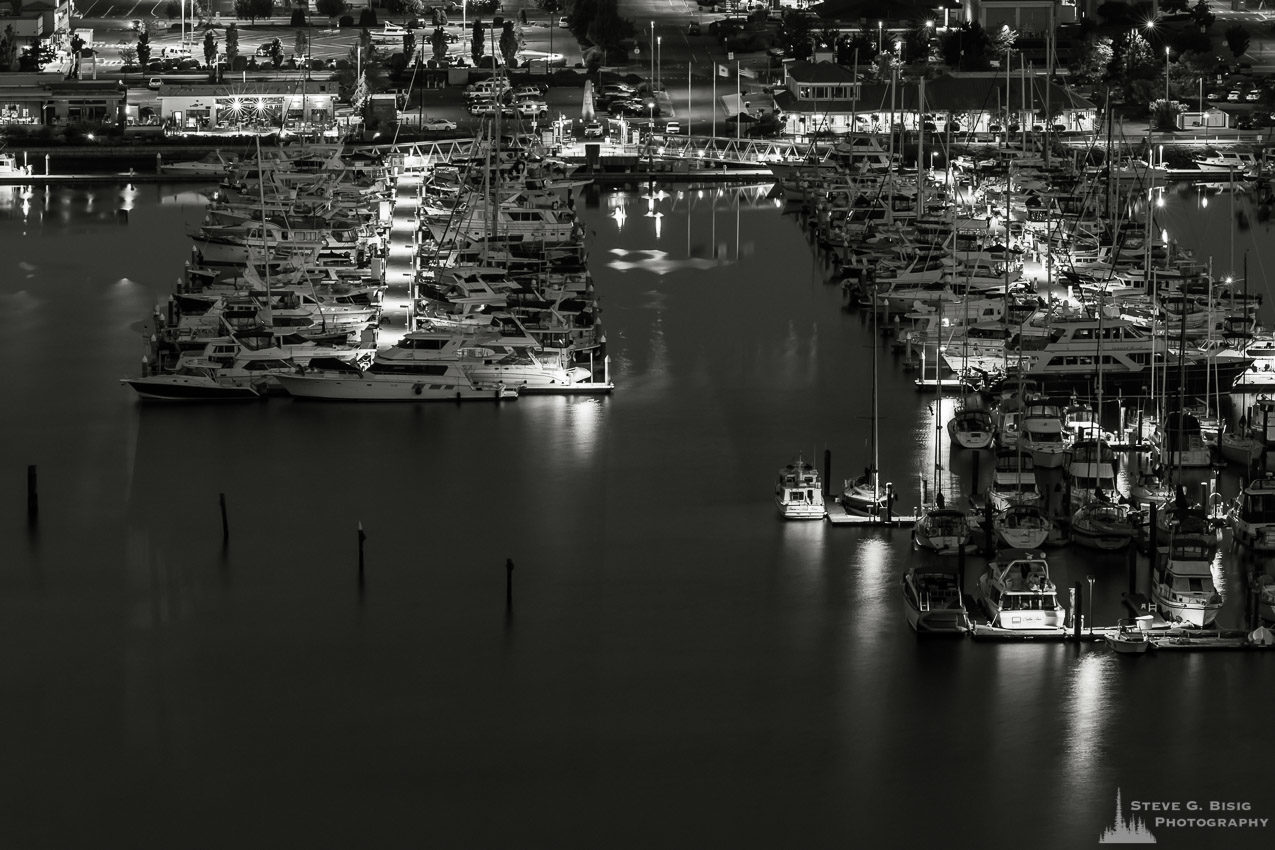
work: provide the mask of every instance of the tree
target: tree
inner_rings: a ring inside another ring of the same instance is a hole
[[[164,14],[170,22],[176,19],[183,14],[182,5],[176,0],[169,0],[164,6]]]
[[[273,11],[274,0],[234,0],[234,10],[237,18],[249,20],[253,24],[256,20],[270,17]]]
[[[315,8],[318,13],[326,16],[331,20],[336,18],[345,12],[346,4],[345,0],[316,0]]]
[[[416,51],[416,38],[413,32],[409,30],[404,32],[402,39],[402,47],[404,59],[411,61]],[[416,64],[419,64],[419,57],[417,57]]]
[[[1191,9],[1191,14],[1194,21],[1202,32],[1210,28],[1217,17],[1211,12],[1208,0],[1199,0]]]
[[[448,43],[446,39],[446,33],[442,27],[437,27],[431,35],[431,45],[433,58],[440,65],[445,62],[448,51]]]
[[[308,7],[308,2],[304,5],[295,6],[292,10],[289,25],[293,27],[305,27],[307,24],[305,14]]]
[[[205,59],[205,63],[210,69],[214,67],[218,51],[218,44],[212,31],[210,30],[205,33],[203,44],[203,52]]]
[[[0,36],[0,70],[7,71],[12,69],[14,65],[17,52],[17,46],[16,37],[11,24],[6,24],[3,36]]]
[[[294,43],[294,53],[296,57],[308,59],[309,55],[310,40],[308,31],[304,28],[301,28],[296,31]]]
[[[632,21],[619,16],[616,0],[598,0],[593,16],[586,31],[586,39],[604,51],[623,52],[622,43],[636,36],[636,28]],[[575,28],[576,18],[573,10],[572,23],[572,32],[579,33]]]
[[[510,68],[516,67],[516,55],[518,48],[518,40],[516,35],[513,21],[507,19],[503,25],[499,39],[498,45],[506,66]]]
[[[80,68],[81,51],[84,49],[85,43],[81,36],[77,32],[72,34],[70,41],[70,45],[72,58],[72,67],[68,78],[78,77]]]
[[[229,67],[233,69],[235,61],[239,55],[239,32],[236,24],[232,22],[226,29],[224,36],[224,50]]]
[[[950,67],[965,71],[986,70],[990,66],[989,55],[991,42],[985,30],[976,21],[966,23],[945,33],[940,42],[940,50],[945,64]]]
[[[270,48],[270,57],[274,68],[278,69],[282,63],[283,57],[282,44],[280,39],[276,37],[271,43]]]
[[[1083,40],[1073,48],[1068,70],[1077,80],[1086,83],[1096,82],[1103,77],[1112,60],[1113,52],[1111,38],[1092,32],[1085,36]]]
[[[472,26],[471,51],[471,57],[475,66],[479,65],[479,63],[485,52],[485,38],[484,34],[485,28],[480,20],[476,19]]]
[[[135,65],[137,62],[137,51],[135,45],[127,42],[120,42],[118,46],[118,51],[121,61],[126,65]]]
[[[1250,35],[1247,29],[1240,24],[1235,24],[1227,29],[1225,33],[1225,40],[1233,56],[1237,59],[1243,55],[1248,49],[1250,42]]]
[[[149,34],[144,28],[138,33],[137,50],[138,63],[144,68],[148,66],[150,61],[151,49]]]

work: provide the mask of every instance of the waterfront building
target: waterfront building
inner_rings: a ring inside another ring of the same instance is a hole
[[[292,124],[326,125],[335,118],[338,86],[335,80],[281,80],[277,81],[250,81],[232,84],[177,84],[161,83],[157,95],[160,121],[166,125],[195,130],[220,126],[232,128],[264,125],[285,126]]]
[[[123,84],[114,80],[67,80],[58,75],[31,72],[0,75],[0,125],[117,124],[122,120],[127,91]]]
[[[1055,129],[1064,132],[1092,132],[1098,118],[1098,107],[1067,87],[1048,83],[1043,76],[1006,75],[1002,72],[976,72],[956,73],[926,81],[923,109],[917,82],[896,85],[880,82],[856,82],[853,70],[831,62],[785,62],[783,84],[775,90],[776,109],[782,114],[786,132],[798,137],[852,132],[888,132],[893,125],[914,131],[927,121],[927,130],[942,132],[950,125],[952,132],[994,134],[1020,126],[1043,129],[1046,101],[1054,115]]]

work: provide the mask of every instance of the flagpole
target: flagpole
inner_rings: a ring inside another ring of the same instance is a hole
[[[712,79],[711,125],[711,135],[715,140],[716,134],[716,84],[718,66],[714,62],[711,75]]]
[[[739,60],[736,60],[737,101],[736,128],[736,141],[740,141],[740,129],[742,122],[743,103],[742,99],[740,77],[740,65]]]
[[[687,89],[687,133],[688,139],[691,134],[692,98],[692,76],[691,72],[692,68],[692,63],[688,58]]]

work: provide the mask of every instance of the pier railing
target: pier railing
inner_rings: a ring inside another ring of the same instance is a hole
[[[781,140],[739,139],[717,136],[656,135],[648,141],[628,142],[566,140],[549,144],[556,154],[568,159],[584,161],[593,153],[602,158],[619,158],[665,160],[694,160],[723,165],[749,165],[764,166],[769,163],[795,162],[807,159],[810,145]],[[451,139],[432,141],[403,142],[372,146],[408,170],[423,169],[439,163],[481,156],[484,152],[475,139]]]

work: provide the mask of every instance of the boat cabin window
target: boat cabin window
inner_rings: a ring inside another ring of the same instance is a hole
[[[1180,593],[1214,593],[1214,588],[1211,579],[1203,577],[1189,576],[1175,576],[1172,583],[1173,590]]]

